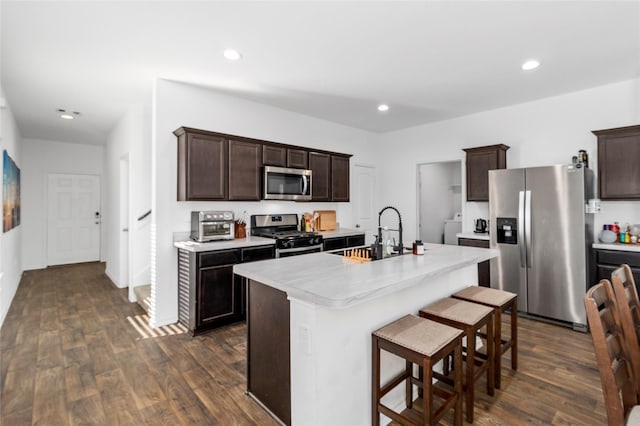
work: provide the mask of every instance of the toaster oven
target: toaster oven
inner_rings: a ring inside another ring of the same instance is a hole
[[[234,239],[234,216],[232,211],[191,211],[191,239],[200,242],[205,242],[209,241]]]

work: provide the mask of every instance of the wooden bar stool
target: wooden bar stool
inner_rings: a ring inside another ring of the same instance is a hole
[[[462,332],[452,327],[412,315],[406,315],[372,333],[372,424],[377,426],[380,422],[380,413],[402,424],[417,424],[432,425],[437,424],[447,411],[453,407],[455,425],[462,425]],[[432,385],[433,378],[439,375],[433,371],[433,365],[453,352],[456,374],[454,378],[452,392]],[[405,369],[383,386],[380,385],[380,359],[382,349],[404,359],[406,363]],[[405,383],[405,404],[408,409],[406,414],[396,413],[381,402],[382,397],[404,381]],[[417,385],[423,392],[422,414],[413,409],[413,385]],[[420,366],[424,372],[421,380],[413,375],[413,364]],[[434,395],[444,400],[438,409],[434,410]]]
[[[495,385],[499,390],[501,386],[501,356],[511,348],[511,368],[517,371],[517,295],[513,293],[501,290],[483,287],[472,286],[455,293],[452,297],[491,307],[494,309],[494,316],[495,320],[494,325],[495,347],[494,351],[495,357]],[[511,309],[511,334],[509,339],[503,339],[502,334],[502,312]]]
[[[433,320],[462,330],[466,339],[466,348],[462,347],[466,355],[464,387],[466,402],[466,418],[469,423],[473,423],[474,403],[474,392],[475,382],[486,370],[487,376],[487,393],[492,396],[494,392],[494,381],[495,377],[494,368],[495,363],[494,358],[493,309],[482,305],[452,298],[445,298],[421,309],[419,313],[421,317]],[[485,325],[487,329],[487,357],[482,359],[476,351],[476,338],[479,334],[480,329]]]

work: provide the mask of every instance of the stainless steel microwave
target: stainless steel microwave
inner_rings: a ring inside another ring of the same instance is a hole
[[[264,188],[263,199],[268,200],[284,200],[307,201],[312,199],[312,170],[264,166]]]

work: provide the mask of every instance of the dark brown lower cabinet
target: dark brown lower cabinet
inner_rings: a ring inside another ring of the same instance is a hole
[[[191,252],[180,249],[178,253],[178,282],[179,322],[186,326],[192,335],[198,334],[225,325],[245,320],[246,314],[246,279],[233,274],[233,264],[275,258],[275,249],[273,245],[234,249],[199,252]]]
[[[490,261],[485,261],[478,264],[478,285],[485,287],[490,287]],[[490,248],[490,243],[488,240],[484,240],[467,238],[458,238],[458,245],[463,246],[486,248]]]
[[[326,238],[324,240],[323,250],[325,251],[336,250],[345,248],[361,246],[365,244],[365,234],[357,234],[359,235],[354,235],[342,237]]]
[[[603,279],[611,280],[611,273],[622,264],[627,264],[630,266],[636,286],[637,291],[640,293],[640,252],[635,252],[611,250],[606,250],[596,249],[596,254],[597,280],[591,284],[593,285]]]
[[[290,364],[290,306],[286,293],[252,280],[248,280],[247,363],[247,390],[250,395],[258,400],[286,425],[291,425],[291,387]]]

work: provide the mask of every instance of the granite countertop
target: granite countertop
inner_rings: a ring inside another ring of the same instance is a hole
[[[473,239],[490,241],[489,233],[483,233],[467,232],[463,232],[465,233],[460,233],[456,234],[456,237],[459,238]]]
[[[459,246],[432,244],[425,244],[425,254],[421,256],[410,254],[361,264],[346,262],[340,256],[328,253],[319,253],[234,265],[234,273],[262,283],[287,293],[288,297],[310,303],[333,308],[345,308],[372,299],[397,292],[406,288],[422,283],[431,278],[452,272],[466,266],[476,264],[497,256],[499,251],[487,249]]]
[[[593,243],[592,246],[595,249],[599,249],[614,250],[621,251],[640,252],[640,244],[635,244],[613,243]]]
[[[275,245],[275,239],[252,236],[248,236],[245,238],[239,238],[231,240],[224,240],[200,243],[189,239],[174,241],[174,247],[192,252],[199,252],[240,248],[264,245]]]

